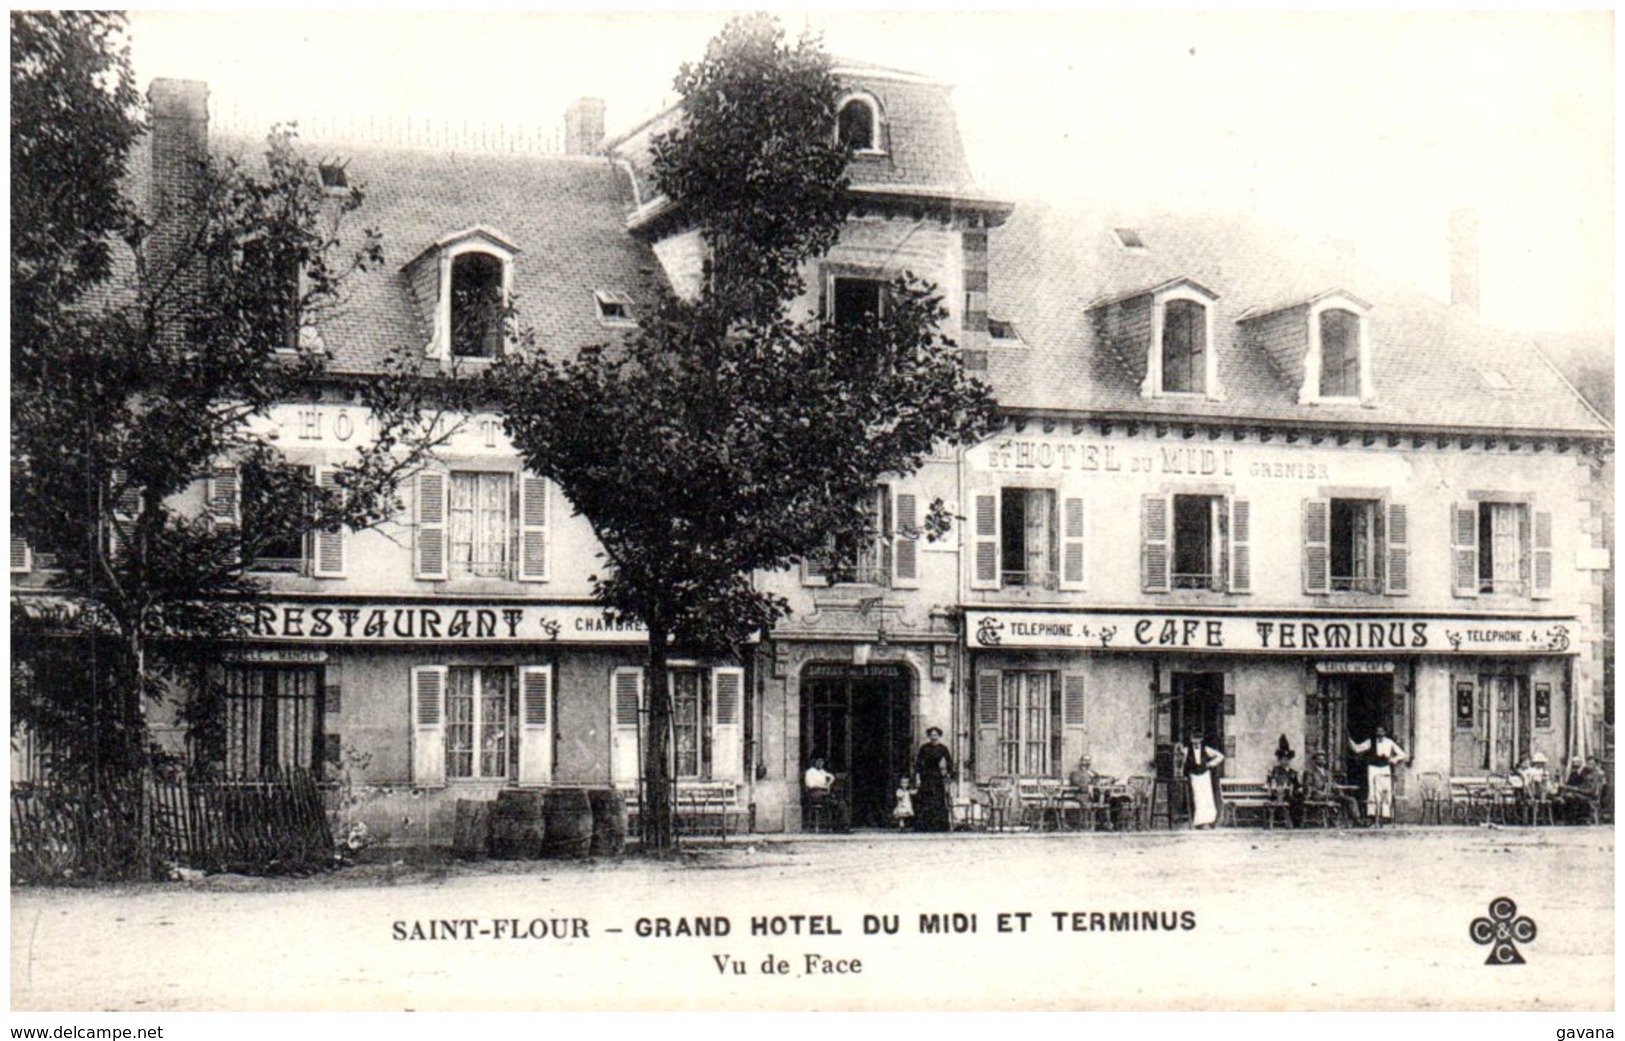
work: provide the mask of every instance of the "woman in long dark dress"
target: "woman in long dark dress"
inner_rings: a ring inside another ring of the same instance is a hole
[[[914,829],[921,831],[950,831],[951,822],[947,790],[947,782],[952,770],[952,762],[948,749],[941,742],[942,730],[932,727],[927,729],[927,740],[920,748],[916,757],[917,790],[914,797]]]

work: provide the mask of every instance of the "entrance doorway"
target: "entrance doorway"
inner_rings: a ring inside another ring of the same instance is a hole
[[[853,827],[890,827],[893,796],[897,779],[911,773],[911,677],[904,666],[811,663],[804,669],[801,686],[803,771],[816,758],[823,758],[827,769],[836,776],[837,794],[846,801]]]
[[[1158,777],[1173,778],[1181,775],[1182,765],[1176,761],[1176,746],[1186,743],[1193,730],[1201,730],[1206,745],[1229,755],[1233,753],[1226,740],[1225,729],[1226,705],[1225,674],[1221,672],[1171,672],[1169,676],[1169,692],[1159,698],[1156,764]],[[1222,776],[1222,764],[1217,772]]]
[[[1306,703],[1306,738],[1309,753],[1323,752],[1339,783],[1359,785],[1363,799],[1367,775],[1367,760],[1350,750],[1349,741],[1370,741],[1377,726],[1383,727],[1390,737],[1405,747],[1395,703],[1393,676],[1391,672],[1361,672],[1345,674],[1320,674],[1316,691]]]
[[[1452,729],[1452,773],[1464,775],[1510,772],[1526,756],[1531,755],[1532,733],[1536,724],[1531,702],[1529,676],[1503,668],[1475,674],[1455,674],[1453,680],[1454,722]],[[1545,698],[1548,727],[1550,720],[1549,698]]]

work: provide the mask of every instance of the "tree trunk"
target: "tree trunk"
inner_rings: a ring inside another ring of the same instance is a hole
[[[644,849],[664,852],[674,848],[676,839],[674,823],[674,788],[671,772],[670,738],[671,710],[667,660],[668,652],[668,637],[663,627],[651,623],[649,630],[649,665],[646,678],[646,693],[648,709],[647,739],[644,743],[644,796],[642,823]]]

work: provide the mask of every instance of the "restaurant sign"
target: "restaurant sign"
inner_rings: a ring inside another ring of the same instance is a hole
[[[646,628],[638,623],[610,619],[597,605],[545,605],[456,603],[418,604],[338,604],[327,602],[268,602],[248,608],[247,620],[249,639],[275,641],[311,641],[353,644],[413,643],[645,643],[649,637]]]
[[[1347,654],[1356,656],[1442,654],[1543,655],[1578,653],[1575,619],[1499,619],[1464,616],[1322,616],[1153,613],[986,611],[967,611],[967,645],[973,649],[1085,649],[1089,650],[1312,655]]]

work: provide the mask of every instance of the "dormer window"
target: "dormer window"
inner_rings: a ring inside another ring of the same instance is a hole
[[[336,161],[324,161],[318,165],[318,173],[321,186],[327,193],[337,195],[347,195],[351,189],[346,166]]]
[[[837,142],[853,154],[882,154],[885,150],[882,143],[882,127],[879,102],[872,94],[859,93],[846,96],[840,102],[837,119]]]
[[[595,302],[597,306],[599,321],[606,325],[627,325],[636,324],[632,312],[632,299],[627,295],[611,291],[599,290],[594,293]]]
[[[1141,295],[1149,300],[1150,341],[1146,346],[1146,374],[1141,386],[1142,397],[1190,395],[1219,400],[1222,396],[1218,381],[1216,352],[1212,348],[1216,295],[1189,279],[1181,279]]]
[[[408,263],[403,270],[431,337],[426,349],[427,356],[445,359],[488,359],[500,357],[507,349],[507,309],[511,295],[514,259],[519,250],[496,233],[479,227],[443,238]]]
[[[1332,292],[1312,301],[1308,311],[1309,342],[1304,363],[1304,381],[1300,391],[1300,403],[1366,403],[1374,400],[1367,326],[1368,305],[1346,294]]]

